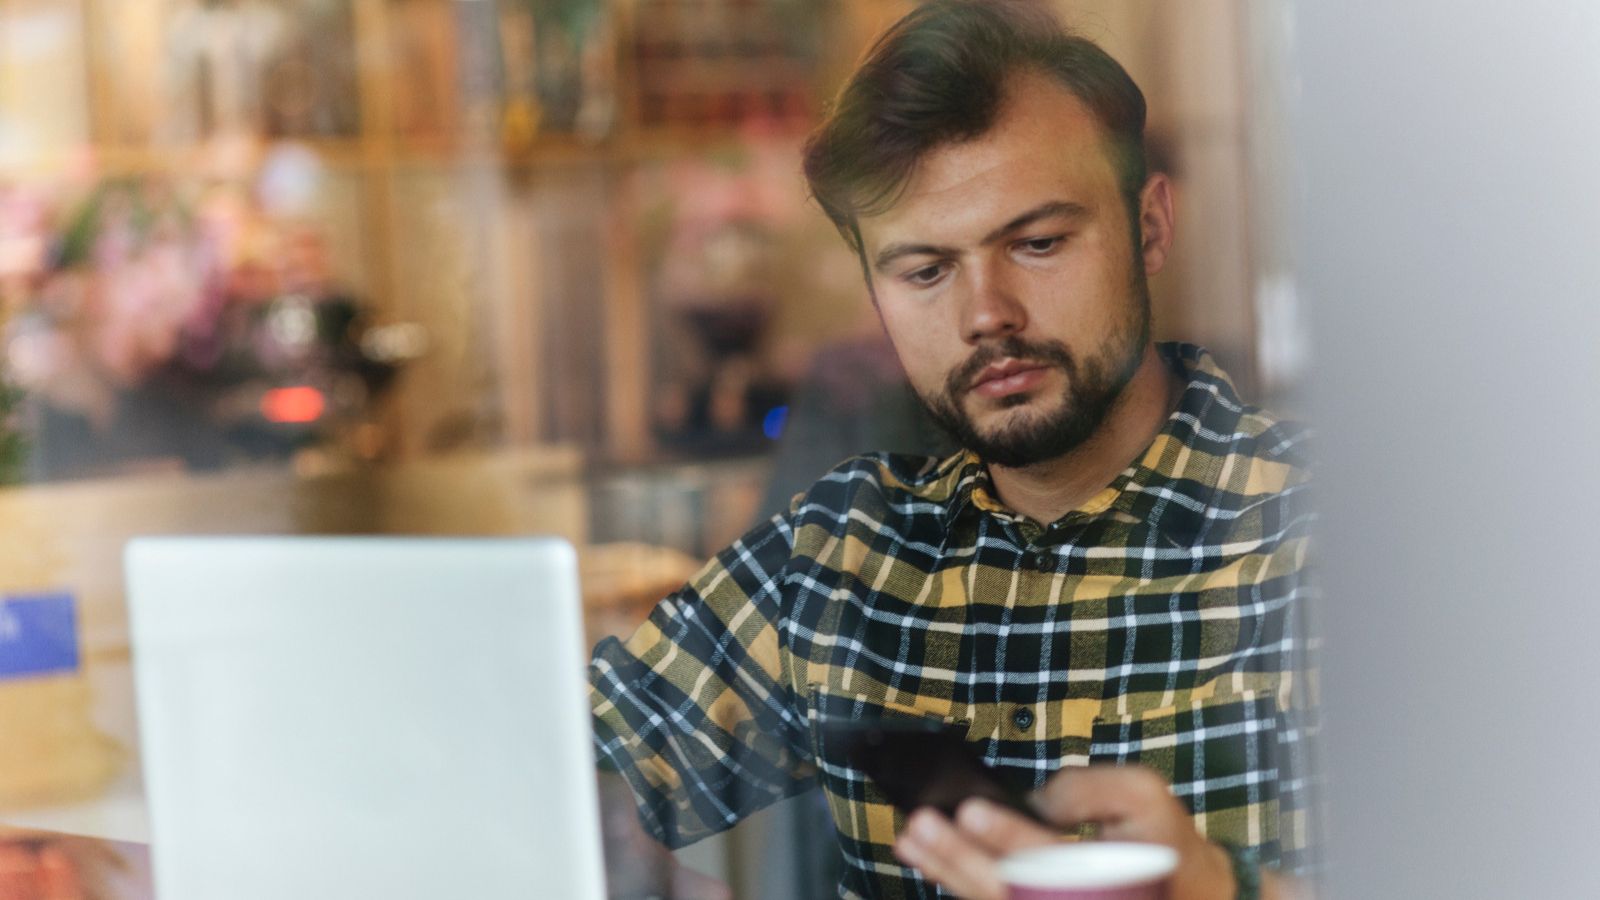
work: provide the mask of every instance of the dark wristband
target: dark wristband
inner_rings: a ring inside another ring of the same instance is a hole
[[[1259,900],[1261,885],[1261,869],[1258,854],[1253,850],[1225,844],[1220,845],[1229,857],[1236,883],[1235,900]]]

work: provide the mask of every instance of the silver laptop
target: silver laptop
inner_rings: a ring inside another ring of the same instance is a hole
[[[126,559],[134,666],[157,895],[163,900],[413,898],[551,898],[597,900],[605,895],[574,551],[559,540],[332,538],[149,538],[130,542]]]

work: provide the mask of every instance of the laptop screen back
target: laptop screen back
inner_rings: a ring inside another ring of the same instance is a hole
[[[300,898],[560,897],[586,900],[604,895],[575,557],[570,545],[555,540],[334,538],[157,538],[131,542],[127,555],[131,632],[157,892],[165,900]]]

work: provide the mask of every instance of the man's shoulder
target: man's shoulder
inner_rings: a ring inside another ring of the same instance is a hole
[[[1231,433],[1207,435],[1204,440],[1215,442],[1215,457],[1207,467],[1216,473],[1205,505],[1210,508],[1207,516],[1223,526],[1232,541],[1242,534],[1254,537],[1283,533],[1290,523],[1311,521],[1315,517],[1311,497],[1313,474],[1311,446],[1314,433],[1306,423],[1280,416],[1262,407],[1244,406]]]
[[[1174,434],[1193,451],[1233,463],[1256,461],[1291,467],[1303,475],[1309,472],[1311,461],[1310,447],[1312,432],[1308,425],[1247,401],[1240,396],[1231,377],[1203,347],[1181,343],[1160,344],[1162,354],[1175,363],[1188,381]]]
[[[796,498],[794,512],[803,515],[808,513],[847,517],[851,510],[870,507],[924,508],[946,504],[959,486],[964,467],[964,454],[942,457],[886,452],[871,452],[857,455],[840,462],[815,482],[808,491]]]
[[[1309,476],[1313,458],[1311,451],[1314,435],[1311,425],[1302,421],[1284,417],[1264,408],[1245,404],[1242,409],[1234,437],[1234,452],[1256,459],[1291,467],[1304,476]]]

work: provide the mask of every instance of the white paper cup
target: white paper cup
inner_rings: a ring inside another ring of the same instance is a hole
[[[1005,857],[1000,864],[1001,878],[1007,886],[1009,900],[1165,900],[1170,877],[1178,862],[1177,852],[1163,845],[1089,841],[1080,843],[1060,844],[1023,851]]]

